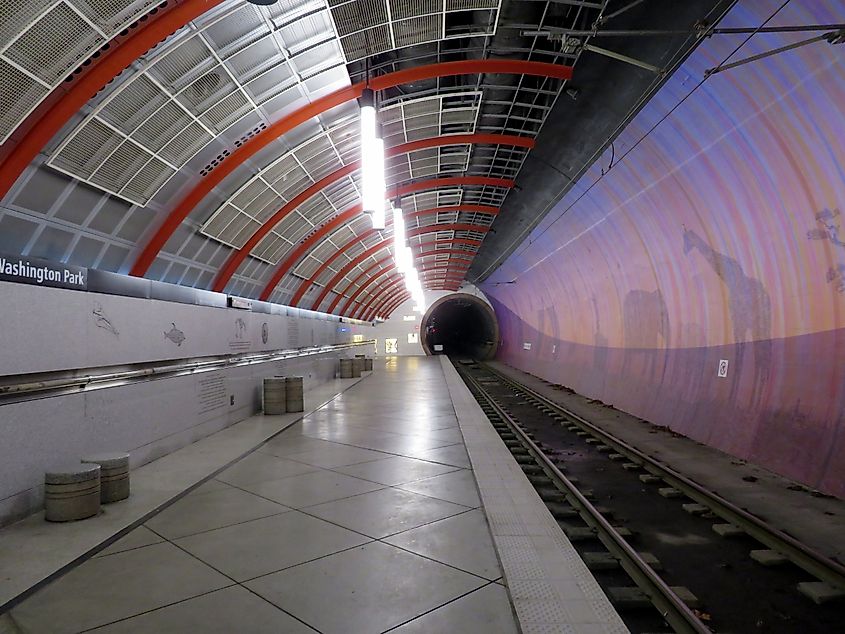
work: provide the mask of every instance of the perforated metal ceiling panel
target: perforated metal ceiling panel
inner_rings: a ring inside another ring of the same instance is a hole
[[[350,62],[387,51],[445,39],[492,35],[495,31],[501,4],[499,0],[330,0],[331,10],[341,41],[346,59]]]
[[[322,178],[359,159],[357,107],[351,106],[351,112],[331,128],[321,131],[274,161],[258,173],[218,207],[201,228],[202,233],[236,248],[242,248],[254,231],[269,217],[302,191]],[[420,138],[432,138],[448,134],[474,132],[481,94],[470,92],[444,97],[408,98],[381,110],[386,146],[391,147]],[[326,218],[355,204],[359,195],[356,173],[327,187],[302,204],[255,247],[251,255],[273,264],[278,263],[300,239]],[[463,173],[469,162],[469,148],[464,145],[413,152],[388,159],[388,184],[442,173]]]
[[[89,56],[128,25],[157,5],[162,0],[60,0],[0,0],[0,130],[0,143],[3,143],[25,117],[40,104],[43,99]]]
[[[309,102],[362,78],[431,63],[499,57],[560,62],[566,53],[542,51],[534,45],[497,50],[495,40],[511,41],[508,24],[498,25],[501,0],[282,0],[264,8],[242,0],[225,0],[159,44],[108,85],[47,145],[40,171],[60,180],[64,174],[122,200],[110,199],[122,210],[127,202],[148,209],[132,210],[138,229],[120,245],[133,257],[133,245],[176,208],[183,193],[231,157],[247,138]],[[224,180],[181,224],[148,270],[147,277],[209,287],[224,265],[273,215],[315,183],[358,159],[358,107],[351,101],[302,124],[268,145]],[[447,135],[492,132],[535,137],[564,82],[528,76],[482,73],[411,82],[378,93],[386,147]],[[32,83],[10,79],[28,108],[50,92],[70,71],[132,21],[157,6],[153,1],[64,0],[18,2],[0,1],[1,15],[13,18],[0,24],[0,89],[16,72]],[[229,292],[258,296],[277,267],[308,239],[309,250],[298,257],[279,284],[286,299],[317,271],[314,286],[324,285],[368,246],[390,238],[391,229],[374,235],[367,217],[358,216],[324,236],[324,224],[359,203],[358,172],[352,172],[300,201],[228,274]],[[388,159],[387,185],[458,175],[515,178],[528,151],[519,147],[463,143],[408,152]],[[412,245],[447,240],[431,246],[445,262],[450,249],[475,250],[449,240],[482,239],[494,215],[454,210],[410,217],[414,212],[461,205],[501,206],[508,190],[501,187],[463,186],[423,192],[402,199],[410,229],[452,225],[477,226],[481,231],[438,231],[411,238]],[[27,114],[15,111],[14,90],[0,92],[0,140]],[[546,16],[550,3],[525,3],[527,13]],[[349,281],[377,259],[370,257],[344,277]],[[576,21],[584,9],[569,5],[561,11]],[[315,292],[311,287],[304,297],[306,305]]]
[[[298,98],[310,98],[309,82],[319,77],[326,81],[316,83],[317,91],[350,83],[330,16],[322,2],[281,3],[265,9],[245,2],[230,2],[179,31],[140,62],[142,72],[126,72],[131,75],[73,130],[48,160],[50,166],[136,204],[145,206],[169,179],[204,146],[250,113],[266,121],[273,112],[273,99],[290,90]]]

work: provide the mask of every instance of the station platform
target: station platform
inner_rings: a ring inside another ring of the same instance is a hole
[[[75,548],[88,550],[75,557],[71,550],[51,559],[66,569],[0,617],[0,631],[55,634],[66,632],[183,632],[464,633],[568,632],[590,634],[628,631],[476,403],[446,357],[396,357],[376,360],[374,372],[351,386],[335,382],[313,397],[300,420],[260,415],[150,465],[134,481],[178,479],[196,460],[202,463],[185,489],[134,521],[126,515],[123,531],[109,516],[121,516],[120,502],[99,517],[65,526],[48,525],[36,517],[19,524],[9,534],[0,564],[14,556],[8,545],[18,544],[18,560],[40,544],[62,552],[61,533],[94,533],[100,547],[76,537]],[[3,571],[9,582],[21,565]],[[211,475],[195,480],[195,474],[210,470]]]

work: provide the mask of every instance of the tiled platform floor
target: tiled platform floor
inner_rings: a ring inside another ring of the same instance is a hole
[[[513,633],[518,631],[493,545],[440,363],[437,359],[407,358],[380,360],[375,373],[156,516],[118,542],[30,597],[11,612],[13,622],[22,632],[243,632],[314,632],[360,634],[384,632]]]

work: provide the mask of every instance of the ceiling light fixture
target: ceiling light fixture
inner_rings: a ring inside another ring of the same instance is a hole
[[[385,155],[384,140],[380,138],[374,91],[366,88],[359,100],[360,111],[361,171],[362,207],[365,214],[369,214],[374,229],[385,229],[385,204],[386,192],[385,169]]]
[[[424,294],[417,270],[414,266],[413,253],[411,249],[407,244],[407,232],[403,212],[398,202],[392,209],[393,219],[394,245],[394,257],[397,268],[404,277],[405,286],[415,303],[414,310],[424,313],[425,307],[425,301]]]

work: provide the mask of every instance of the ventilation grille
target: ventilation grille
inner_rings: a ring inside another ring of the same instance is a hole
[[[0,143],[4,142],[15,129],[41,102],[50,92],[101,47],[155,7],[163,5],[160,0],[137,1],[77,0],[0,0],[0,120]]]
[[[456,21],[463,22],[471,11],[488,10],[489,16],[473,25],[471,30],[465,29],[455,36],[485,36],[494,34],[500,6],[500,0],[405,0],[330,0],[331,14],[338,32],[346,61],[350,62],[398,48],[437,41],[450,36],[451,29],[446,26]]]
[[[274,161],[248,181],[215,210],[201,229],[202,233],[235,248],[242,248],[252,234],[243,227],[257,227],[312,184],[359,158],[357,107],[355,113],[339,124],[310,138]],[[464,93],[405,100],[385,108],[381,113],[386,144],[391,147],[419,138],[428,138],[456,132],[473,133],[481,99],[481,92],[469,91]],[[327,218],[343,211],[358,202],[360,191],[355,179],[348,177],[328,187],[299,206],[296,211],[285,218],[252,250],[251,255],[270,264],[278,264],[301,239]],[[439,171],[455,174],[465,172],[470,156],[468,146],[447,147],[399,155],[389,161],[388,183],[435,175]]]
[[[327,76],[323,83],[335,88],[349,83],[337,37],[325,4],[311,2],[311,14],[302,14],[299,6],[285,8],[284,3],[267,10],[247,3],[225,3],[175,34],[141,61],[145,71],[127,70],[124,77],[71,132],[48,160],[48,165],[135,204],[146,206],[172,177],[210,143],[238,123],[259,124],[235,143],[236,148],[266,127],[265,115],[299,100],[311,99],[309,85],[299,82],[299,66],[312,66],[311,71]],[[207,176],[232,150],[226,150],[199,171]],[[284,93],[290,93],[287,101],[272,102]],[[319,55],[320,65],[315,71],[313,55]]]

